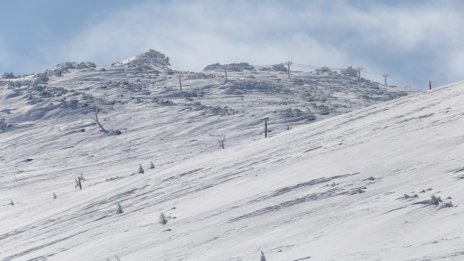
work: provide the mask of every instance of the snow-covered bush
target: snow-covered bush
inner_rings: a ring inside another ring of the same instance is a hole
[[[96,64],[92,62],[79,62],[81,63],[73,62],[66,62],[58,64],[57,64],[55,69],[45,71],[48,73],[56,76],[61,77],[63,73],[67,73],[71,70],[76,69],[94,69],[96,68]]]
[[[162,225],[166,225],[168,221],[164,213],[162,212],[161,211],[159,218],[159,223]]]
[[[229,71],[235,71],[240,72],[246,70],[253,70],[254,68],[254,66],[250,65],[251,64],[244,62],[240,62],[242,63],[237,63],[225,64],[223,65],[219,63],[211,64],[206,66],[203,70],[205,71],[218,70],[222,70],[226,69]]]
[[[240,62],[242,63],[233,63],[225,65],[227,69],[227,70],[232,71],[238,71],[249,70],[253,70],[254,68],[253,66],[248,63],[244,62]]]
[[[115,130],[109,130],[107,134],[110,135],[120,135],[122,134],[121,130],[117,129]]]
[[[186,81],[187,80],[204,79],[210,79],[214,78],[214,75],[207,74],[202,72],[193,72],[195,73],[190,73],[185,76]]]
[[[287,72],[288,70],[286,66],[284,65],[286,64],[281,63],[280,64],[276,64],[272,66],[272,69],[276,71],[278,71]]]
[[[259,67],[258,70],[264,72],[270,71],[273,69],[269,67]]]
[[[69,70],[74,69],[92,69],[96,68],[96,64],[92,62],[79,62],[81,63],[73,62],[64,62],[66,63],[61,63],[57,65],[56,64],[56,68],[61,70],[64,72],[69,72]]]
[[[432,195],[430,199],[421,201],[414,203],[415,204],[433,205],[437,206],[441,203],[443,202],[441,198],[441,197],[433,195]]]
[[[6,122],[5,118],[0,118],[0,132],[5,132],[7,128],[12,127],[12,124],[7,122]]]
[[[241,81],[231,81],[226,85],[227,87],[226,93],[229,94],[242,94],[247,93],[253,91],[258,91],[270,94],[279,93],[281,93],[284,88],[284,86],[272,82],[251,80],[243,80]]]
[[[169,57],[165,56],[166,55],[162,53],[152,49],[150,49],[144,53],[141,54],[136,56],[136,61],[137,59],[138,63],[145,63],[154,62],[165,65],[170,65]]]
[[[223,70],[224,68],[224,66],[219,63],[215,63],[213,64],[208,65],[202,70],[206,71],[217,70]]]
[[[2,76],[3,79],[11,79],[16,78],[16,77],[13,72],[5,72]]]
[[[454,206],[452,202],[450,201],[448,202],[446,202],[441,205],[440,208],[449,208]]]
[[[323,67],[319,68],[315,70],[317,74],[329,74],[333,72],[329,69],[331,68],[326,67]]]
[[[81,62],[76,65],[76,69],[86,69],[90,68],[92,69],[96,68],[96,64],[92,62]]]
[[[416,194],[412,195],[404,194],[404,199],[418,198],[418,195]]]
[[[341,74],[353,77],[358,77],[358,71],[351,66],[350,66],[345,69],[340,70]]]
[[[435,205],[439,205],[442,201],[442,199],[441,198],[434,195],[432,195],[430,201],[431,204]]]
[[[292,80],[294,84],[299,85],[301,86],[305,84],[305,81],[302,79],[295,79],[293,78]]]
[[[117,209],[116,213],[119,214],[123,213],[123,209],[120,203],[117,203]]]
[[[39,80],[40,82],[44,83],[48,82],[49,78],[47,74],[48,73],[39,73],[35,75]]]
[[[304,112],[297,108],[291,108],[280,111],[280,113],[283,118],[293,122],[298,121],[312,121],[316,120],[316,118],[313,113],[309,112]]]
[[[134,57],[121,62],[113,63],[112,66],[122,66],[136,69],[137,71],[150,70],[159,73],[157,68],[162,67],[166,70],[167,73],[172,73],[172,70],[166,66],[170,66],[169,57],[166,57],[165,54],[159,52],[152,49],[150,49],[143,53],[139,54]]]

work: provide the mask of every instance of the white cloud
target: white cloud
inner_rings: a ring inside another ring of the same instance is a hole
[[[129,57],[146,49],[152,48],[164,52],[170,57],[173,64],[185,69],[198,70],[213,62],[230,62],[247,61],[257,64],[277,63],[289,60],[313,65],[332,66],[362,65],[369,68],[380,70],[394,69],[401,75],[404,63],[415,63],[416,56],[430,57],[432,63],[441,57],[454,57],[452,53],[462,53],[464,49],[461,44],[464,34],[461,29],[464,24],[459,8],[448,2],[411,7],[389,6],[378,4],[371,4],[362,8],[351,6],[348,1],[247,1],[180,1],[145,3],[130,9],[114,13],[76,34],[58,53],[60,60],[92,60],[102,64],[106,64]],[[446,78],[455,78],[464,77],[462,70],[454,70],[458,61],[453,59],[437,67],[436,70],[444,70],[437,75],[451,74]],[[407,75],[415,72],[406,72],[398,77],[408,79]],[[418,74],[423,64],[417,64]],[[408,70],[413,70],[414,66],[410,66]]]
[[[5,67],[9,64],[11,59],[6,47],[5,46],[4,41],[0,36],[0,68]]]
[[[458,52],[452,54],[449,58],[449,67],[447,68],[451,73],[451,77],[455,77],[448,80],[453,81],[464,80],[464,78],[456,78],[455,76],[463,76],[464,74],[464,49],[463,49]]]
[[[179,4],[145,4],[133,9],[115,14],[102,21],[98,24],[81,32],[70,41],[61,52],[61,55],[76,59],[97,59],[108,63],[110,59],[121,59],[149,48],[154,48],[167,53],[173,62],[189,69],[199,69],[209,63],[216,62],[250,61],[256,63],[276,63],[291,59],[308,61],[318,64],[336,65],[347,62],[346,56],[330,44],[319,42],[314,38],[301,32],[292,32],[298,25],[299,21],[292,21],[287,25],[283,16],[291,15],[289,9],[285,14],[271,6],[263,7],[242,1],[237,1],[224,7],[212,1],[207,4],[198,2],[189,5]]]

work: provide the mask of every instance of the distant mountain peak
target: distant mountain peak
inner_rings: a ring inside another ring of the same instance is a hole
[[[114,66],[123,66],[139,68],[144,69],[158,69],[161,67],[167,67],[171,65],[169,61],[169,57],[162,53],[152,49],[146,51],[128,59],[112,64]]]

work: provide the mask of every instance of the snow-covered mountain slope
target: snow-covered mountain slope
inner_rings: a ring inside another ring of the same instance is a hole
[[[415,91],[403,88],[386,86],[362,78],[358,79],[355,69],[349,68],[339,71],[320,69],[310,72],[291,72],[290,80],[283,64],[270,67],[256,67],[245,63],[225,65],[218,64],[207,66],[204,72],[182,72],[171,69],[168,57],[152,49],[146,52],[110,66],[98,68],[92,63],[60,63],[57,68],[33,75],[17,78],[0,80],[2,90],[1,117],[17,126],[54,115],[85,114],[92,113],[96,98],[102,111],[102,116],[126,110],[127,104],[138,104],[139,108],[149,111],[163,106],[170,107],[169,111],[179,111],[185,121],[192,119],[190,111],[206,117],[214,117],[230,126],[236,121],[246,125],[254,125],[262,118],[269,117],[274,131],[282,131],[289,127],[322,119],[348,112],[366,106],[406,95]],[[232,131],[217,134],[230,136]],[[226,80],[224,68],[228,69]]]
[[[0,110],[4,115],[0,137],[0,260],[211,260],[259,260],[261,249],[269,260],[459,260],[463,257],[462,194],[464,174],[463,148],[464,82],[427,92],[414,94],[330,118],[330,116],[371,104],[374,96],[386,100],[405,93],[398,88],[379,86],[371,89],[373,83],[335,72],[294,73],[289,81],[285,72],[274,70],[228,70],[228,81],[224,81],[222,67],[211,66],[203,73],[183,73],[183,92],[178,91],[178,77],[167,65],[159,66],[160,55],[153,61],[144,56],[142,69],[137,58],[103,68],[93,68],[92,64],[65,64],[61,72],[51,70],[41,74],[3,81],[0,90]],[[100,121],[107,130],[120,130],[123,134],[101,133],[94,121],[94,103],[98,104]],[[270,117],[271,138],[263,139],[261,118]],[[282,113],[290,109],[303,111],[301,117]],[[295,127],[308,121],[309,113],[322,120]],[[83,175],[82,191],[75,187],[75,179]],[[314,100],[305,100],[305,88],[311,89]],[[166,215],[167,225],[159,224],[161,212]],[[226,135],[224,150],[217,144]],[[119,202],[124,213],[117,213]],[[139,174],[139,163],[145,172]]]

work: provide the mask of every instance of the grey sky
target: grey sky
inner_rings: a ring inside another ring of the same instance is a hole
[[[245,61],[255,64],[273,64],[291,60],[298,63],[321,66],[344,67],[350,65],[364,67],[373,72],[389,72],[393,83],[423,88],[430,79],[435,85],[464,80],[464,16],[464,5],[459,1],[259,1],[142,1],[105,0],[95,1],[45,0],[16,0],[2,3],[2,14],[0,18],[0,72],[11,71],[17,73],[23,73],[43,70],[63,61],[94,61],[100,66],[130,57],[151,47],[167,54],[173,65],[189,70],[201,70],[205,65],[216,62],[224,63]],[[380,76],[370,75],[379,81]]]

